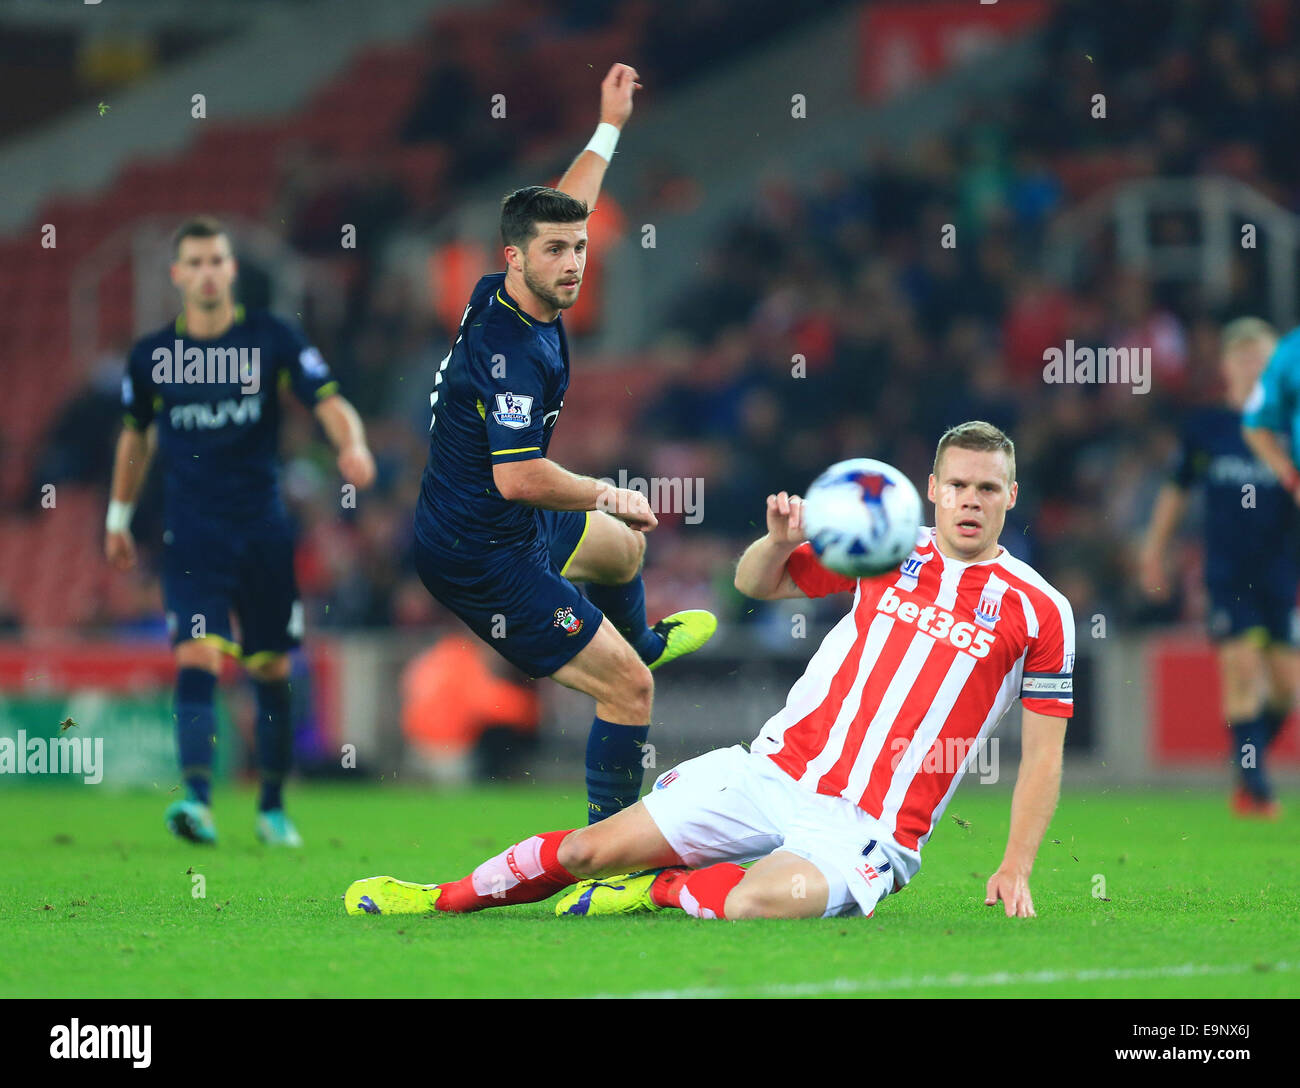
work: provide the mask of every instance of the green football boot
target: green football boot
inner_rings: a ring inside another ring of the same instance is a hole
[[[258,814],[256,829],[256,834],[259,841],[266,845],[291,847],[295,848],[303,846],[303,841],[298,831],[282,809],[263,811]]]
[[[660,656],[647,665],[652,672],[672,660],[699,649],[713,636],[717,627],[717,619],[711,612],[696,609],[676,612],[660,620],[651,628],[665,639],[665,647]]]
[[[651,899],[651,886],[664,868],[640,871],[629,875],[584,880],[573,886],[556,904],[555,912],[557,916],[572,915],[609,915],[659,911],[665,909]]]
[[[164,819],[168,830],[179,837],[198,844],[214,844],[218,841],[215,824],[210,807],[196,800],[188,799],[175,802],[166,809]]]
[[[425,914],[432,913],[441,894],[441,888],[437,885],[425,885],[400,880],[387,876],[378,876],[355,881],[349,886],[344,897],[346,911],[350,915],[373,914]]]

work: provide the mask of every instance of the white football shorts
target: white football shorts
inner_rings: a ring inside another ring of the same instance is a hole
[[[871,915],[877,903],[894,889],[896,874],[901,888],[908,866],[898,867],[892,843],[874,818],[845,798],[818,794],[800,785],[765,756],[753,755],[739,745],[706,753],[663,773],[642,801],[661,833],[688,867],[697,868],[724,862],[749,863],[782,849],[809,860],[826,878],[830,891],[824,917]]]

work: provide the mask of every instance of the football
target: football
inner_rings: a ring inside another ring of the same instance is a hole
[[[923,514],[920,496],[912,484],[899,470],[883,462],[866,458],[855,458],[832,465],[813,482],[805,498],[804,522],[808,538],[821,563],[832,571],[855,578],[881,574],[903,563],[915,545]]]

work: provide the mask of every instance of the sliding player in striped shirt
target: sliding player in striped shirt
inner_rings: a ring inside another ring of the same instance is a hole
[[[744,552],[735,575],[738,589],[760,600],[854,593],[851,610],[827,636],[778,713],[764,725],[753,745],[711,751],[663,774],[643,801],[595,826],[527,838],[453,883],[421,885],[378,876],[353,883],[344,898],[350,913],[467,912],[498,905],[538,901],[588,877],[559,902],[556,913],[599,914],[678,908],[704,918],[870,915],[881,898],[907,884],[919,870],[921,847],[928,841],[976,751],[1017,697],[1022,701],[1022,753],[1004,859],[986,885],[986,904],[1003,903],[1007,916],[1034,915],[1028,876],[1058,799],[1066,721],[1072,714],[1073,618],[1069,603],[1037,573],[997,544],[1007,511],[1016,501],[1014,447],[1005,434],[985,422],[951,428],[939,443],[929,489],[936,521],[897,571],[856,582],[823,569],[805,542],[801,500],[781,494],[767,498],[767,534]]]

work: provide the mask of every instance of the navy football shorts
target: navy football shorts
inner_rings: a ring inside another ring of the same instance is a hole
[[[437,600],[463,620],[485,642],[523,672],[535,678],[550,676],[574,658],[596,635],[604,616],[564,575],[585,536],[591,513],[538,510],[538,532],[530,543],[507,547],[490,547],[473,555],[429,547],[416,536],[415,565],[424,585]]]
[[[1296,566],[1289,561],[1280,561],[1267,569],[1255,569],[1231,579],[1210,579],[1207,584],[1209,596],[1209,631],[1211,638],[1217,641],[1233,639],[1252,634],[1261,640],[1286,645],[1300,645],[1300,619],[1296,607],[1298,576]]]
[[[303,614],[294,576],[293,529],[282,514],[244,525],[195,521],[175,525],[164,533],[162,584],[171,644],[204,637],[218,642],[223,649],[246,662],[260,655],[281,654],[298,647],[303,631]],[[238,623],[238,635],[232,630],[232,612]]]

